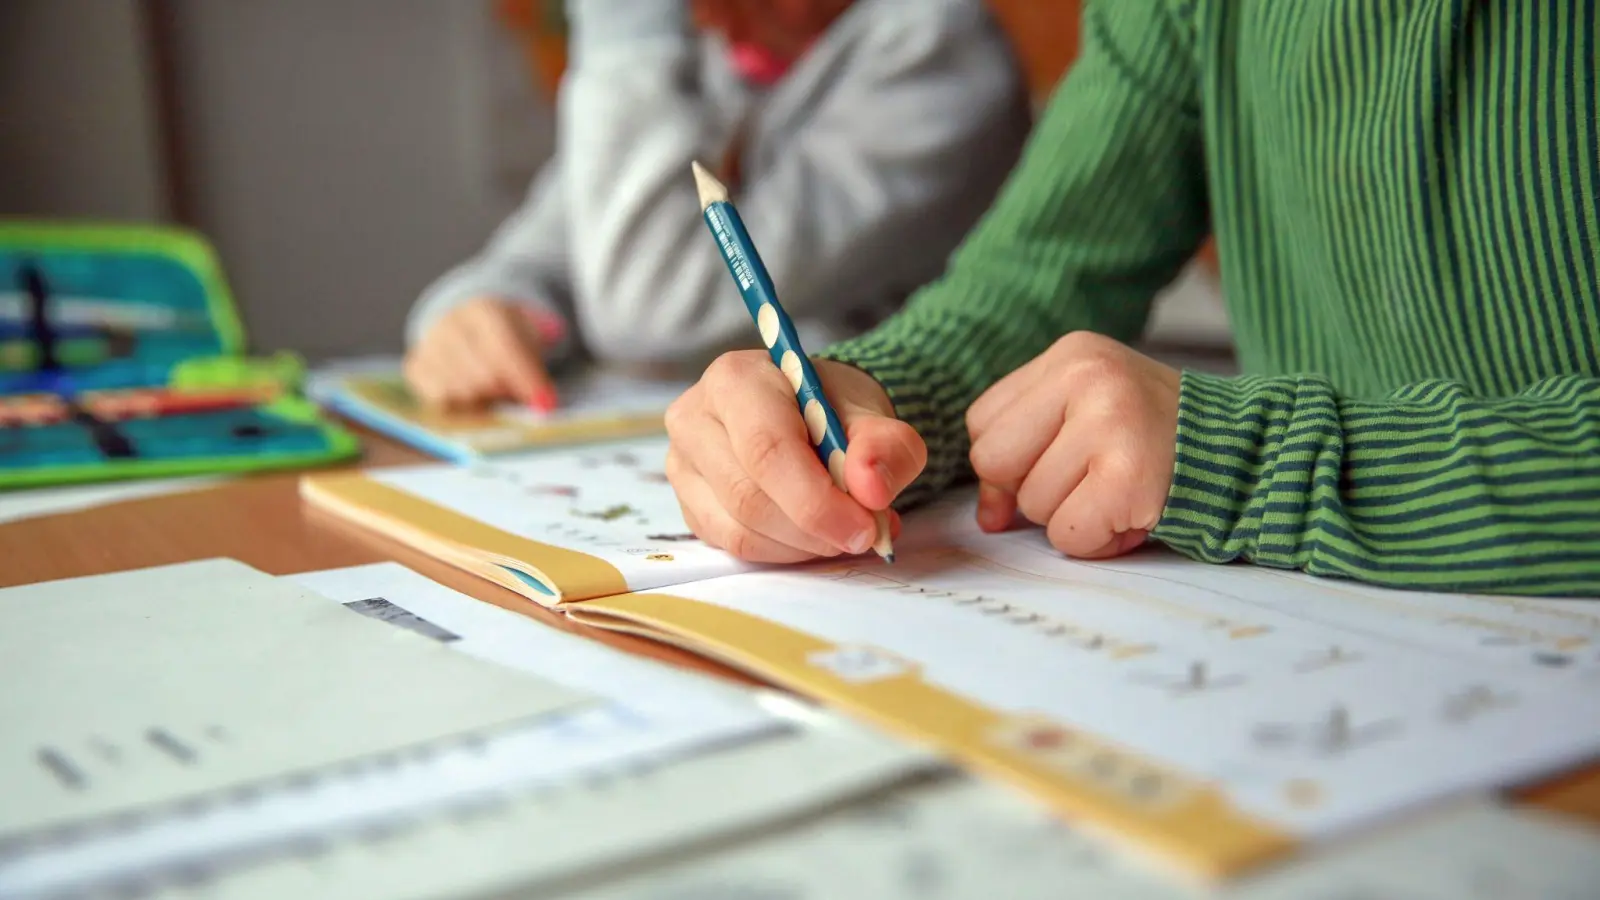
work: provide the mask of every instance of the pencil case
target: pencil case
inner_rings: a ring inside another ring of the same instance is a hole
[[[216,253],[200,234],[168,226],[12,219],[0,221],[0,489],[145,477],[235,473],[322,465],[354,457],[360,450],[355,436],[329,419],[300,392],[304,366],[290,353],[262,359],[248,355],[243,327]]]

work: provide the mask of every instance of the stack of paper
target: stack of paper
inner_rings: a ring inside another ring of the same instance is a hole
[[[399,833],[440,816],[468,815],[543,791],[566,794],[624,779],[634,784],[620,801],[618,824],[599,830],[580,828],[515,857],[519,877],[542,876],[628,858],[823,806],[935,765],[926,754],[801,708],[619,653],[454,593],[395,565],[279,579],[221,560],[0,590],[0,649],[32,687],[0,696],[0,792],[0,897],[53,896],[69,888],[143,890],[206,881],[227,887],[311,848]],[[777,771],[804,773],[800,778],[774,780]],[[736,793],[716,786],[744,780]]]
[[[660,900],[709,897],[862,898],[1002,896],[1018,900],[1079,895],[1116,900],[1328,900],[1356,896],[1419,900],[1482,896],[1580,900],[1600,878],[1600,837],[1556,818],[1478,801],[1447,808],[1220,889],[1189,884],[1144,865],[1018,792],[948,770],[924,753],[821,711],[625,654],[461,595],[395,564],[373,565],[275,580],[226,560],[0,591],[7,651],[40,679],[30,697],[6,696],[0,728],[12,747],[38,748],[41,754],[5,771],[5,785],[31,801],[12,810],[0,851],[0,898],[94,894],[232,900],[419,900],[460,897],[575,897],[581,900]]]

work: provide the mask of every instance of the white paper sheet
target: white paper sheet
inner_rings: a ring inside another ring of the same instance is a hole
[[[717,603],[846,646],[886,659],[883,675],[901,671],[894,657],[917,665],[923,679],[999,712],[1044,715],[1062,724],[1098,735],[1223,788],[1237,806],[1302,837],[1322,838],[1443,796],[1537,779],[1600,755],[1600,693],[1568,671],[1541,666],[1528,651],[1456,640],[1466,628],[1441,608],[1536,620],[1532,612],[1483,610],[1492,600],[1387,596],[1375,606],[1339,594],[1343,588],[1308,579],[1170,561],[1163,553],[1101,567],[1065,560],[1034,534],[966,538],[964,548],[946,553],[903,553],[895,566],[861,559],[826,570],[753,573],[673,587],[671,594]],[[1401,607],[1431,607],[1427,616],[1395,616]]]
[[[984,897],[1021,900],[1081,897],[1097,900],[1311,900],[1591,900],[1600,881],[1600,835],[1545,816],[1478,803],[1467,804],[1250,881],[1209,889],[1164,880],[1016,797],[979,782],[954,780],[896,792],[826,818],[578,891],[570,900],[690,900],[694,898],[782,898],[786,900],[883,900]]]
[[[879,791],[933,764],[929,756],[833,717],[821,717],[804,729],[677,760],[673,764],[505,793],[498,801],[426,818],[415,818],[365,833],[334,836],[262,865],[232,870],[193,871],[187,885],[171,881],[172,889],[153,896],[193,897],[199,889],[208,900],[416,900],[467,897],[561,896],[564,881],[593,873],[619,873],[684,856],[702,847],[828,810]]]
[[[632,718],[649,722],[651,728],[713,742],[751,730],[769,729],[776,720],[747,689],[605,646],[597,641],[568,633],[445,587],[397,563],[381,563],[295,575],[288,578],[349,608],[439,640],[458,652],[555,682],[612,704]]]
[[[509,456],[470,465],[430,464],[380,469],[367,474],[372,479],[517,536],[587,553],[616,567],[632,591],[649,591],[676,584],[763,569],[698,541],[684,522],[677,498],[663,471],[668,445],[665,438],[645,438],[574,450]],[[958,494],[952,500],[925,508],[908,518],[896,543],[897,552],[948,541],[977,531],[970,497]]]
[[[933,763],[915,750],[783,703],[777,707],[764,695],[621,652],[464,596],[397,564],[385,563],[284,578],[317,593],[316,600],[328,612],[436,646],[449,655],[473,658],[578,692],[592,701],[515,727],[469,734],[419,753],[388,752],[270,789],[231,793],[176,815],[150,816],[128,831],[82,834],[0,854],[0,897],[34,897],[70,887],[187,884],[198,878],[246,886],[281,869],[295,870],[305,848],[344,847],[359,858],[373,836],[403,833],[427,823],[449,827],[480,812],[537,797],[582,795],[585,785],[637,780],[705,756],[719,761],[698,767],[688,784],[704,784],[719,771],[752,782],[737,799],[704,799],[691,811],[663,809],[654,819],[612,797],[605,813],[634,821],[623,836],[581,835],[537,853],[509,853],[504,863],[525,874],[599,858],[623,858],[645,844],[695,839],[701,829],[786,815],[809,804],[824,804]],[[787,782],[764,791],[758,786],[781,760],[807,760]],[[504,835],[522,845],[531,835]],[[396,884],[427,883],[405,875]]]
[[[0,589],[0,654],[10,672],[24,674],[0,698],[0,838],[162,805],[531,718],[590,701],[582,692],[451,652],[431,640],[354,615],[306,590],[227,559]]]
[[[644,439],[569,451],[505,457],[466,466],[432,464],[381,469],[368,473],[368,477],[515,535],[588,553],[617,567],[634,591],[754,569],[726,554],[696,540],[685,525],[677,499],[663,472],[667,448],[666,439]]]

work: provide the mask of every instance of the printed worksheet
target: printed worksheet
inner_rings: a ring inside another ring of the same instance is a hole
[[[507,866],[527,877],[568,866],[628,857],[650,846],[697,840],[721,828],[744,827],[834,803],[938,764],[928,753],[778,697],[631,655],[463,595],[397,564],[386,563],[291,576],[330,621],[489,666],[582,693],[589,702],[501,728],[474,731],[425,747],[394,746],[328,770],[302,771],[290,779],[206,795],[178,809],[148,811],[111,829],[79,829],[0,846],[0,897],[48,897],[98,890],[109,893],[172,883],[220,897],[301,869],[303,854],[313,847],[316,873],[332,875],[328,854],[383,866],[359,885],[333,877],[328,897],[375,896],[378,882],[403,891],[458,875],[424,844],[417,868],[394,873],[393,860],[366,857],[373,843],[413,845],[418,831],[471,845],[486,835],[471,823],[506,822],[499,812],[513,806],[524,810],[523,826],[493,846],[502,858],[496,866],[483,858],[490,848],[445,847],[442,851],[489,876]],[[598,796],[602,818],[578,822],[591,794]],[[577,828],[575,834],[553,837],[538,830]],[[683,803],[683,790],[705,792]],[[735,797],[722,789],[743,780]],[[295,889],[276,896],[311,896]]]
[[[579,551],[618,570],[630,588],[647,588],[745,571],[754,568],[697,540],[685,525],[677,499],[663,471],[667,445],[664,438],[595,446],[580,452],[547,453],[498,459],[464,466],[430,465],[373,470],[368,478],[523,540]],[[573,585],[545,585],[552,590],[576,590]],[[537,567],[537,558],[522,560],[523,568]],[[445,539],[450,537],[448,524],[436,529]],[[536,547],[526,555],[538,557]]]
[[[467,732],[496,729],[593,702],[583,691],[452,652],[425,638],[347,612],[305,589],[227,559],[0,589],[0,659],[27,676],[0,693],[0,848],[56,827],[118,826],[115,816],[183,804],[226,790],[254,792],[269,784],[367,756],[447,741]]]
[[[1593,623],[1571,606],[1353,589],[1338,583],[1239,567],[1200,566],[1154,551],[1103,565],[1068,561],[1035,530],[997,536],[967,536],[954,546],[904,553],[895,565],[862,558],[811,569],[750,573],[672,587],[660,596],[623,596],[582,604],[576,612],[639,622],[875,718],[939,732],[951,751],[980,758],[1001,751],[1059,771],[1062,794],[1108,792],[1125,811],[1162,818],[1191,836],[1236,831],[1241,835],[1216,853],[1248,855],[1245,845],[1319,841],[1442,797],[1539,779],[1600,756],[1600,691],[1577,675],[1593,657]],[[1202,808],[1218,821],[1209,831],[1196,822]]]
[[[572,600],[629,590],[643,590],[762,569],[699,541],[685,524],[680,505],[663,469],[668,445],[664,438],[620,442],[573,452],[532,454],[460,466],[434,464],[373,470],[363,477],[430,506],[422,507],[359,487],[362,515],[401,524],[428,546],[451,545],[458,561],[492,560],[520,575],[522,584],[537,592]],[[949,541],[965,531],[976,531],[970,498],[963,494],[911,516],[896,544],[897,551]],[[586,559],[557,573],[549,563],[552,548],[579,553]],[[496,531],[496,542],[509,534],[513,543],[486,548],[482,525]],[[621,584],[608,582],[608,571],[620,574]]]

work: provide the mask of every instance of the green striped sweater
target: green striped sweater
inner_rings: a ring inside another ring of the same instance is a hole
[[[971,474],[963,412],[982,391],[1069,331],[1089,329],[1131,342],[1140,336],[1153,297],[1214,233],[1243,376],[1183,373],[1173,486],[1153,538],[1202,561],[1241,560],[1400,587],[1550,595],[1600,595],[1600,23],[1592,0],[1089,0],[1079,60],[1056,90],[1017,169],[985,218],[952,257],[945,273],[875,331],[821,353],[870,371],[929,445],[929,467],[901,500],[906,506]]]

